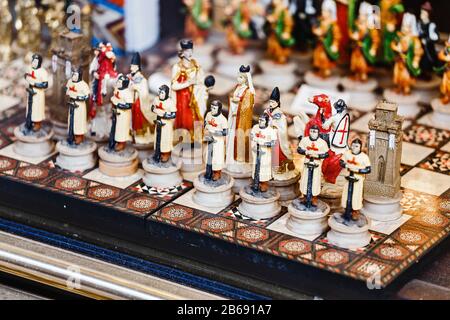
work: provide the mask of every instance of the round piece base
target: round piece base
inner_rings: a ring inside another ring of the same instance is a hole
[[[169,188],[180,185],[183,181],[180,171],[181,167],[181,163],[179,162],[175,164],[170,160],[170,165],[166,166],[159,166],[152,163],[149,159],[143,160],[142,165],[145,172],[143,179],[143,182],[148,186],[162,189]]]
[[[251,184],[252,179],[251,178],[251,171],[243,172],[236,172],[225,169],[223,172],[231,176],[234,180],[234,184],[232,190],[235,194],[239,194],[239,193],[242,188],[247,186]]]
[[[79,145],[68,145],[65,141],[61,141],[57,143],[56,148],[59,154],[56,160],[56,165],[65,170],[72,172],[83,172],[87,170],[91,169],[95,167],[97,162],[97,156],[95,152],[97,149],[97,143],[90,141],[86,141]]]
[[[176,163],[181,160],[181,172],[184,176],[185,174],[192,175],[192,174],[197,175],[204,170],[203,156],[201,147],[197,147],[193,148],[189,145],[188,146],[179,144],[173,149],[172,154],[172,158],[175,164]]]
[[[234,183],[234,179],[222,172],[222,178],[218,181],[206,181],[204,178],[204,174],[202,173],[196,178],[195,178],[193,183],[195,190],[193,196],[193,201],[198,204],[210,208],[225,208],[234,201],[234,194],[232,188]]]
[[[298,198],[300,195],[300,187],[299,185],[300,175],[298,175],[286,180],[272,180],[270,181],[270,185],[280,194],[280,198],[279,200],[284,203],[289,202],[293,200]]]
[[[297,199],[292,202],[288,207],[289,217],[286,224],[287,228],[297,234],[307,236],[318,236],[325,232],[328,228],[327,217],[330,211],[330,206],[326,203],[319,200],[317,207],[310,209],[306,208],[301,202],[301,201]]]
[[[369,111],[374,109],[378,101],[376,95],[373,91],[377,88],[378,82],[374,79],[370,79],[365,82],[357,81],[347,77],[341,80],[341,83],[345,90],[349,93],[350,97],[349,106],[352,108],[364,111]]]
[[[255,220],[266,219],[272,218],[276,216],[280,213],[282,208],[278,201],[281,195],[278,192],[270,190],[264,193],[255,193],[249,192],[249,187],[245,187],[241,189],[239,194],[242,200],[242,201],[238,208],[239,212],[244,215]]]
[[[133,147],[127,147],[124,151],[117,152],[113,150],[109,150],[107,146],[104,146],[99,149],[98,153],[100,158],[99,165],[99,170],[104,174],[108,176],[115,177],[121,177],[128,176],[132,175],[137,172],[139,163],[138,159],[138,153]]]
[[[397,220],[402,217],[402,208],[400,203],[402,198],[401,194],[393,198],[384,197],[364,196],[364,206],[361,211],[364,215],[372,220],[385,222]]]
[[[369,221],[361,227],[355,225],[349,226],[339,222],[336,219],[336,217],[342,214],[338,213],[331,216],[328,220],[328,224],[331,229],[327,234],[327,238],[329,243],[336,246],[347,249],[356,249],[365,247],[370,244],[371,240],[371,236],[369,231]]]
[[[19,155],[30,158],[38,158],[43,157],[50,156],[54,151],[55,146],[53,141],[51,140],[54,135],[53,130],[49,127],[45,126],[39,131],[35,132],[26,130],[23,125],[14,128],[14,134],[17,139],[13,146],[14,151]]]
[[[309,85],[313,87],[326,89],[335,90],[340,82],[340,78],[337,76],[333,76],[333,75],[327,78],[325,78],[318,76],[315,72],[311,71],[307,71],[304,78],[305,82]]]

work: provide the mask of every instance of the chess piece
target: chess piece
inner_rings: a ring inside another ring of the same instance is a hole
[[[392,47],[392,43],[398,39],[398,35],[397,34],[399,22],[401,16],[405,10],[401,0],[381,0],[380,3],[381,20],[382,38],[382,53],[381,55],[383,63],[389,66],[393,64],[396,55]]]
[[[288,60],[291,53],[292,47],[295,43],[295,39],[292,35],[293,23],[293,18],[286,4],[283,0],[272,0],[269,6],[269,12],[267,16],[267,20],[270,27],[270,31],[267,40],[267,55],[276,63],[281,64],[285,64]]]
[[[143,113],[142,109],[150,109],[150,95],[148,89],[148,82],[142,73],[141,66],[141,59],[140,54],[136,52],[132,57],[129,76],[130,80],[130,87],[133,93],[132,118],[133,146],[138,150],[140,159],[146,159],[149,155],[153,140],[152,132],[153,130],[154,117],[147,120]]]
[[[239,193],[242,187],[247,186],[251,182],[250,145],[249,133],[252,127],[252,121],[255,96],[255,90],[253,85],[250,67],[242,65],[239,70],[239,74],[237,79],[238,83],[229,98],[228,131],[226,151],[226,167],[225,172],[234,178],[235,182],[233,189],[234,193]]]
[[[116,64],[116,56],[110,43],[105,44],[101,42],[94,49],[94,57],[89,68],[89,73],[91,77],[91,92],[89,116],[90,120],[88,129],[90,138],[99,142],[106,142],[108,138],[111,126],[111,120],[108,112],[111,106],[106,102],[108,99],[108,94],[112,88],[112,83],[115,83],[117,77]]]
[[[420,111],[418,104],[419,98],[418,94],[412,92],[412,86],[421,72],[420,65],[420,61],[423,54],[422,46],[418,36],[416,19],[414,15],[406,13],[403,17],[401,32],[399,34],[399,40],[392,43],[392,47],[397,56],[393,72],[393,81],[395,85],[395,90],[389,89],[384,91],[384,96],[387,101],[393,102],[399,104],[399,113],[404,116],[412,118]]]
[[[170,90],[168,86],[164,85],[160,87],[158,96],[154,100],[151,107],[150,114],[144,110],[144,114],[149,120],[154,118],[155,128],[154,152],[147,159],[143,161],[142,165],[145,171],[143,179],[144,183],[148,186],[159,188],[169,188],[182,184],[182,178],[180,173],[181,161],[174,162],[172,156],[174,123],[177,111],[175,102],[170,96]]]
[[[225,157],[225,138],[227,135],[227,120],[222,113],[222,103],[216,100],[211,103],[211,111],[206,115],[204,129],[205,131],[204,138],[207,144],[206,153],[206,172],[199,175],[193,182],[195,190],[193,195],[193,199],[196,203],[206,207],[219,208],[226,208],[234,199],[234,194],[232,190],[234,179],[221,171],[224,167]]]
[[[418,26],[418,32],[424,53],[420,61],[420,66],[421,72],[414,86],[416,92],[419,96],[422,103],[429,104],[434,97],[437,90],[439,88],[440,80],[438,76],[434,74],[434,69],[439,68],[441,64],[437,54],[436,45],[439,40],[439,33],[435,23],[431,21],[432,8],[430,2],[426,2],[421,6]]]
[[[287,130],[288,130],[287,118],[281,109],[280,98],[280,90],[276,87],[272,92],[269,102],[269,106],[265,112],[269,117],[270,124],[275,130],[277,137],[276,142],[272,150],[272,170],[273,179],[270,184],[280,193],[280,201],[283,203],[287,203],[297,198],[299,194],[298,182],[300,178],[299,173],[295,166],[293,159],[293,154],[290,146],[290,142]]]
[[[85,141],[85,135],[87,132],[87,103],[90,93],[89,85],[82,79],[83,73],[81,69],[73,69],[71,79],[67,82],[66,89],[66,93],[68,100],[68,138],[57,143],[56,148],[59,154],[56,160],[56,164],[63,169],[73,172],[81,172],[95,167],[97,158],[95,152],[97,149],[97,144],[92,141]]]
[[[51,127],[44,123],[45,117],[45,92],[48,87],[48,73],[42,66],[43,61],[42,56],[38,54],[33,54],[31,64],[24,76],[28,86],[27,91],[28,95],[27,102],[26,118],[25,123],[15,128],[14,134],[17,139],[14,145],[14,150],[16,153],[26,157],[41,157],[48,156],[54,151],[54,145],[51,139],[54,133]]]
[[[0,21],[2,21],[0,28],[0,62],[5,61],[9,61],[12,57],[12,52],[11,48],[13,32],[13,19],[11,13],[9,9],[9,0],[0,0]]]
[[[246,216],[256,220],[272,218],[278,215],[281,210],[281,206],[279,202],[280,195],[277,191],[270,187],[269,182],[272,178],[272,148],[276,142],[276,133],[270,125],[269,115],[263,114],[259,119],[259,123],[253,127],[250,135],[251,141],[253,161],[252,178],[252,184],[242,188],[239,194],[242,200],[238,208],[239,212]]]
[[[438,55],[439,59],[444,63],[438,70],[443,72],[442,81],[440,86],[441,98],[436,98],[431,101],[431,105],[434,111],[435,116],[433,118],[443,123],[444,128],[448,126],[450,115],[450,36],[449,39],[446,41],[445,48],[440,51]]]
[[[212,25],[211,10],[212,5],[210,0],[183,0],[183,1],[187,8],[187,14],[185,24],[185,28],[186,36],[193,39],[196,44],[202,45],[205,41],[208,35],[210,29]]]
[[[316,46],[313,53],[313,62],[314,72],[308,71],[305,75],[305,81],[312,86],[320,88],[327,88],[334,89],[338,85],[339,79],[337,76],[333,76],[332,72],[340,56],[339,49],[339,42],[341,35],[337,23],[336,3],[332,0],[325,0],[322,4],[322,12],[317,25],[312,28],[313,32],[317,39]]]
[[[100,156],[99,167],[100,171],[104,174],[113,177],[120,177],[133,175],[138,169],[138,153],[134,147],[127,146],[127,142],[132,140],[131,133],[131,124],[132,114],[133,94],[129,86],[130,80],[122,74],[120,74],[117,81],[113,96],[111,99],[112,107],[112,124],[108,144],[99,149],[99,158]]]
[[[346,181],[342,197],[342,207],[345,207],[344,212],[335,213],[329,218],[328,222],[331,229],[327,235],[328,243],[347,249],[356,249],[365,247],[370,243],[371,237],[369,231],[370,222],[360,211],[363,206],[363,192],[365,175],[371,172],[371,164],[368,156],[362,150],[362,142],[358,138],[352,141],[350,150],[345,152],[341,161],[341,165],[347,172]]]
[[[402,130],[403,119],[397,115],[397,105],[392,103],[384,102],[380,102],[376,108],[375,117],[369,123],[369,135],[368,139],[369,143],[368,153],[372,166],[372,170],[365,181],[364,191],[364,207],[362,211],[364,215],[375,221],[391,221],[399,219],[402,214],[402,208],[400,202],[402,198],[402,194],[400,189],[401,183],[400,168],[402,152],[403,131]]]
[[[287,223],[287,227],[291,230],[301,235],[321,235],[327,228],[327,216],[330,210],[330,206],[325,202],[317,198],[321,191],[322,166],[323,160],[328,157],[328,146],[326,142],[319,137],[319,126],[313,125],[309,131],[309,136],[303,138],[300,142],[298,148],[298,153],[305,156],[304,165],[300,186],[303,199],[296,199],[289,205],[288,210],[290,214]]]
[[[296,45],[300,50],[305,51],[313,47],[314,43],[314,35],[312,31],[313,26],[317,21],[319,9],[317,0],[290,0],[290,4],[294,6],[294,25],[293,34],[295,39],[297,39]]]
[[[350,66],[351,76],[342,78],[341,83],[345,90],[350,93],[350,106],[360,109],[371,110],[376,106],[377,98],[374,92],[378,84],[376,80],[369,77],[369,73],[373,70],[374,66],[377,61],[377,55],[381,39],[379,34],[378,25],[379,18],[374,11],[373,6],[366,2],[361,2],[359,9],[359,15],[354,25],[354,29],[350,32],[350,39],[353,46],[350,59]]]

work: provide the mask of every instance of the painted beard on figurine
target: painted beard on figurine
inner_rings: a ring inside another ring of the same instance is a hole
[[[343,248],[352,249],[362,248],[368,245],[371,240],[371,236],[369,232],[370,222],[365,216],[359,213],[363,206],[363,194],[365,175],[371,173],[371,164],[368,156],[362,150],[363,146],[361,140],[357,139],[352,141],[350,150],[346,151],[341,161],[341,165],[346,171],[346,182],[343,190],[342,199],[342,206],[345,212],[339,212],[335,213],[329,218],[328,222],[331,229],[327,235],[328,241],[332,244]]]
[[[170,95],[170,88],[166,85],[162,85],[159,89],[158,95],[153,101],[151,108],[151,113],[145,112],[144,114],[150,118],[154,118],[155,131],[154,152],[142,163],[145,173],[143,180],[146,185],[160,189],[175,187],[181,184],[183,179],[180,173],[181,165],[181,160],[174,161],[172,157],[174,130],[174,123],[176,118],[177,110],[175,102]]]
[[[54,150],[54,144],[52,140],[54,133],[50,125],[44,123],[46,118],[45,109],[45,92],[48,87],[48,73],[42,66],[42,56],[35,53],[32,57],[31,64],[24,76],[28,86],[26,89],[28,96],[27,101],[26,118],[24,123],[14,129],[14,134],[17,140],[14,144],[14,150],[17,154],[28,157],[36,158],[49,156]]]
[[[120,74],[117,81],[113,96],[111,99],[112,107],[112,124],[108,144],[99,149],[99,168],[102,173],[109,176],[116,177],[130,176],[137,172],[138,168],[138,151],[127,143],[132,141],[131,130],[133,95],[130,86],[130,81],[125,75]]]
[[[300,188],[303,198],[294,200],[288,208],[289,214],[289,218],[287,222],[287,227],[294,232],[300,235],[309,236],[318,236],[324,232],[327,228],[327,216],[330,210],[330,206],[323,201],[318,199],[321,191],[322,175],[322,168],[323,160],[329,157],[329,148],[327,143],[324,139],[320,138],[320,128],[316,125],[309,127],[309,136],[302,138],[298,146],[297,152],[305,157],[304,162],[304,167],[300,184]]]
[[[252,180],[252,184],[242,188],[239,194],[242,200],[238,208],[241,214],[256,220],[272,218],[278,215],[281,210],[281,206],[279,202],[280,197],[280,193],[271,187],[269,183],[272,179],[272,147],[276,144],[277,136],[275,131],[270,125],[270,120],[268,114],[262,114],[259,119],[259,123],[253,127],[250,135],[252,152],[253,157]]]
[[[87,104],[89,100],[90,92],[89,84],[82,80],[83,70],[80,68],[72,70],[72,76],[66,85],[66,95],[68,99],[68,126],[67,139],[61,141],[57,143],[56,148],[59,154],[56,160],[56,165],[66,170],[73,172],[82,172],[95,167],[97,160],[96,152],[97,148],[97,144],[92,141],[85,141],[85,135],[87,132]]]
[[[225,141],[228,131],[228,123],[226,118],[222,113],[222,103],[218,100],[212,101],[210,107],[211,111],[207,113],[204,123],[204,140],[207,145],[204,156],[206,164],[206,171],[195,178],[193,183],[195,190],[193,196],[194,203],[210,208],[223,208],[229,205],[234,199],[234,194],[232,190],[234,183],[234,179],[227,174],[222,172],[225,164]]]

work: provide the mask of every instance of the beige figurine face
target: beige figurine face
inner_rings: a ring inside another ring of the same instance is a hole
[[[118,88],[122,88],[123,84],[123,81],[120,77],[117,81],[116,86]]]
[[[273,100],[269,100],[269,104],[270,108],[273,108],[271,109],[278,107],[278,102],[277,102]]]
[[[361,145],[358,143],[352,143],[351,148],[352,153],[355,154],[359,154],[361,151]]]
[[[38,67],[39,61],[39,60],[35,58],[35,59],[32,60],[31,64],[32,68],[36,69]]]
[[[217,105],[213,104],[211,104],[211,111],[212,115],[214,115],[215,116],[219,114],[219,107]]]
[[[425,22],[428,22],[429,20],[429,15],[428,11],[422,9],[420,12],[420,19]]]
[[[158,96],[160,100],[165,100],[166,98],[166,92],[163,90],[159,90]]]
[[[317,140],[319,137],[319,130],[315,129],[310,129],[309,134],[310,139],[313,140]]]
[[[72,75],[71,79],[73,82],[77,82],[79,78],[79,76],[78,72],[73,72]]]
[[[245,84],[246,82],[246,78],[243,74],[239,74],[237,80],[238,84]]]
[[[190,60],[192,58],[193,54],[193,50],[191,49],[184,49],[182,53],[182,56],[186,59]]]
[[[260,117],[259,120],[259,122],[258,123],[260,128],[265,128],[267,126],[266,119],[264,117]]]
[[[131,73],[135,73],[139,71],[139,66],[137,65],[131,65],[130,68]]]

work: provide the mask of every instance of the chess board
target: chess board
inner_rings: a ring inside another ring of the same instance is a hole
[[[120,251],[128,251],[126,243],[159,250],[191,259],[202,263],[300,292],[307,292],[324,297],[355,297],[389,294],[391,288],[396,288],[419,262],[431,255],[450,235],[450,127],[433,123],[429,106],[423,104],[419,116],[405,121],[402,164],[403,217],[397,221],[386,223],[374,223],[371,228],[372,242],[368,247],[351,250],[345,250],[329,244],[325,234],[315,238],[300,238],[286,228],[287,212],[285,207],[277,217],[266,220],[253,220],[242,215],[237,208],[240,202],[239,198],[226,208],[212,210],[192,202],[193,184],[187,180],[181,185],[170,189],[160,190],[149,188],[142,182],[142,169],[130,178],[109,178],[101,174],[97,168],[83,173],[69,173],[55,166],[56,155],[43,159],[28,159],[15,154],[12,147],[14,141],[13,128],[24,120],[23,92],[19,89],[23,83],[14,76],[21,72],[15,63],[2,67],[8,77],[0,80],[0,97],[7,97],[8,104],[0,105],[0,203],[61,224],[70,224],[77,228],[113,238],[116,242],[108,244]],[[159,73],[167,76],[170,70],[168,61],[174,61],[176,40],[169,40],[145,56],[147,74]],[[368,123],[375,111],[351,109],[352,138],[357,137],[367,141]],[[234,86],[234,79],[213,72],[218,62],[214,60],[210,72],[216,76],[217,83],[211,98],[219,98],[226,104],[228,95]],[[270,93],[270,88],[258,86],[255,115],[261,113]],[[297,90],[302,83],[302,73],[295,73],[299,83],[293,90],[282,94],[282,104],[288,112]],[[216,46],[211,56],[216,58],[220,48]],[[52,231],[62,232],[63,228],[52,227]],[[22,219],[9,215],[8,219]]]

